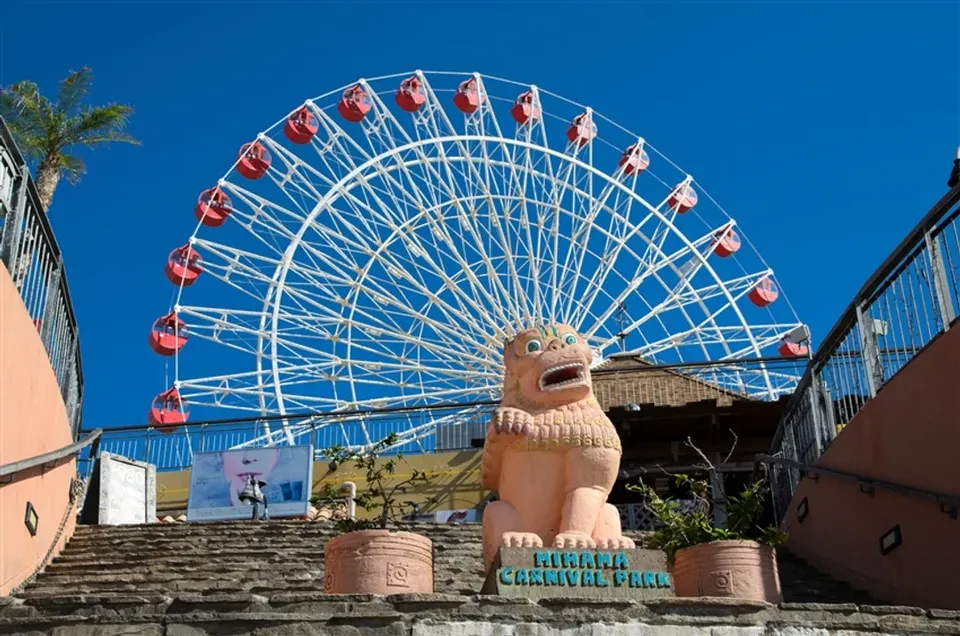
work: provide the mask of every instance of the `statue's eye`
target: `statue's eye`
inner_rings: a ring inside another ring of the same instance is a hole
[[[577,337],[574,333],[565,335],[563,340],[566,345],[573,345],[577,343]]]
[[[527,343],[526,347],[526,351],[529,353],[540,351],[542,348],[542,343],[538,340],[532,340]]]

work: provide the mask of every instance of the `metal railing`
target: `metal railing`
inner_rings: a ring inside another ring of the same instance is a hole
[[[875,397],[885,384],[937,336],[950,328],[960,306],[960,186],[956,186],[941,198],[865,283],[819,347],[785,409],[771,447],[771,456],[790,461],[770,463],[769,472],[777,520],[781,520],[799,484],[801,472],[794,464],[813,465],[836,436],[839,428],[851,421],[867,401]]]
[[[0,258],[10,274],[32,319],[39,332],[59,384],[75,440],[79,436],[83,391],[83,381],[78,328],[68,288],[61,251],[41,204],[38,191],[21,154],[4,122],[0,118]]]
[[[96,444],[102,433],[102,429],[97,429],[88,433],[85,438],[74,442],[62,448],[26,459],[0,466],[0,487],[16,480],[19,474],[40,467],[47,469],[54,467],[76,455],[88,447],[92,447],[89,454],[96,455]]]
[[[312,444],[318,459],[322,457],[323,450],[335,445],[360,447],[385,438],[392,433],[399,435],[398,444],[388,452],[410,454],[471,449],[472,435],[482,438],[496,403],[478,402],[452,405],[342,413],[318,414],[310,417],[304,431],[293,440],[299,445]],[[106,429],[100,441],[99,450],[154,464],[158,471],[180,470],[192,466],[194,453],[226,450],[263,439],[264,427],[268,420],[251,418],[239,421],[225,421],[188,424],[169,433],[144,425]],[[92,464],[89,456],[83,456],[88,472]],[[419,432],[415,439],[404,438],[412,431]],[[292,420],[302,420],[301,416],[288,416]],[[274,430],[279,423],[271,422]]]

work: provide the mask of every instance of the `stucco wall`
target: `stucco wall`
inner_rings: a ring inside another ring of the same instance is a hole
[[[72,441],[68,418],[57,381],[38,333],[5,267],[0,263],[0,403],[0,466],[61,448]],[[69,501],[70,483],[77,471],[73,460],[49,471],[40,470],[18,475],[16,481],[0,487],[0,595],[4,594],[30,575],[48,552]],[[27,500],[32,503],[39,517],[37,536],[31,536],[24,523]],[[72,514],[60,543],[72,535],[74,520]]]
[[[786,521],[791,549],[820,569],[873,593],[877,598],[906,605],[960,609],[960,520],[953,520],[934,503],[877,489],[873,496],[862,493],[857,485],[822,476],[817,482],[803,479]],[[960,322],[941,336],[898,373],[841,432],[822,457],[818,465],[877,479],[960,497]],[[880,552],[879,537],[899,523],[904,543],[884,557]],[[806,496],[810,512],[802,523],[797,523],[796,506]]]

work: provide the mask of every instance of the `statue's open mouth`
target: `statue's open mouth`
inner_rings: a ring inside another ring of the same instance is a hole
[[[548,391],[561,390],[576,386],[581,386],[585,384],[585,376],[583,363],[569,363],[555,366],[548,369],[542,374],[539,380],[539,387],[541,391]]]

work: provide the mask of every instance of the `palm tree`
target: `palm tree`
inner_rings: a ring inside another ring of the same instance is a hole
[[[89,92],[93,74],[89,67],[83,67],[60,82],[59,92],[55,103],[42,95],[34,82],[22,81],[3,88],[0,94],[0,114],[6,122],[18,146],[28,160],[36,165],[36,183],[44,210],[48,210],[61,177],[65,177],[71,184],[76,184],[86,171],[86,164],[72,152],[77,147],[92,147],[115,142],[139,145],[140,141],[123,131],[134,109],[130,105],[112,103],[100,106],[84,106],[82,102]]]

